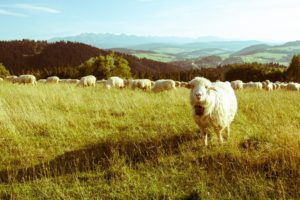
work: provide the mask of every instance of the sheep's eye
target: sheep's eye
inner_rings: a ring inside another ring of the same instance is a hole
[[[206,89],[208,89],[208,86],[205,86]]]

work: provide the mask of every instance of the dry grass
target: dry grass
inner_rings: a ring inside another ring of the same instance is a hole
[[[188,99],[188,90],[184,89],[158,94],[148,92],[124,90],[105,90],[99,87],[93,88],[79,88],[72,85],[39,85],[35,87],[2,83],[0,87],[0,143],[1,149],[0,164],[0,199],[7,199],[300,199],[300,175],[300,92],[276,91],[271,92],[247,90],[237,92],[239,110],[232,127],[232,137],[221,147],[215,135],[212,135],[209,148],[203,147],[203,138],[198,134],[197,127],[192,119]]]

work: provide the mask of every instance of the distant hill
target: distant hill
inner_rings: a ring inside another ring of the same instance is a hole
[[[256,45],[248,47],[232,54],[231,56],[237,56],[241,58],[244,62],[251,62],[268,63],[272,62],[277,63],[284,65],[288,65],[292,57],[296,54],[300,54],[300,41],[295,41],[291,42],[288,42],[284,44],[280,45],[272,45],[274,46],[266,45]]]
[[[141,58],[147,58],[164,62],[176,61],[186,59],[202,57],[212,55],[228,56],[228,55],[247,47],[253,45],[261,44],[261,42],[252,40],[248,41],[228,41],[221,38],[210,36],[195,38],[171,37],[144,36],[140,36],[121,34],[102,34],[86,33],[75,36],[49,39],[50,42],[61,41],[69,41],[85,43],[99,48],[112,49],[118,49],[122,51],[126,49],[134,50],[138,52],[131,52],[131,54]],[[213,49],[218,51],[215,55]],[[150,52],[139,52],[141,51],[152,51]]]
[[[110,51],[99,49],[86,44],[71,42],[61,42],[49,43],[45,41],[19,40],[21,41],[0,41],[0,63],[2,63],[14,74],[19,74],[29,72],[45,71],[49,74],[54,74],[68,69],[69,70],[80,65],[82,63],[92,57],[109,54]],[[131,68],[134,73],[151,73],[156,74],[164,72],[171,72],[183,70],[182,68],[172,64],[158,62],[153,60],[145,59],[140,59],[134,56],[122,53],[115,53],[119,56],[122,56],[128,61]]]
[[[224,39],[216,37],[210,36],[206,36],[197,38],[177,37],[170,37],[148,36],[142,36],[122,34],[111,34],[107,33],[103,34],[102,33],[96,34],[98,33],[84,33],[79,35],[74,36],[62,37],[53,38],[49,40],[49,42],[66,41],[80,42],[83,43],[95,46],[99,48],[126,48],[140,45],[157,43],[170,44],[182,44],[195,42],[212,41],[219,41]]]

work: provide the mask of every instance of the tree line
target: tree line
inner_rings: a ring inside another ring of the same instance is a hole
[[[245,82],[269,80],[274,81],[295,81],[300,82],[300,56],[296,55],[292,58],[289,68],[275,63],[262,64],[260,63],[246,63],[230,64],[208,68],[198,68],[194,69],[188,68],[171,63],[164,63],[147,59],[141,59],[131,55],[103,50],[85,44],[70,42],[64,42],[48,43],[45,41],[20,40],[22,41],[0,41],[0,64],[0,75],[4,76],[8,74],[33,74],[38,78],[45,78],[52,75],[56,75],[62,78],[79,78],[86,75],[93,74],[99,79],[104,79],[113,76],[140,78],[148,78],[152,80],[163,79],[171,79],[181,81],[188,81],[197,76],[203,76],[208,78],[213,81],[217,80],[228,81],[240,79]]]

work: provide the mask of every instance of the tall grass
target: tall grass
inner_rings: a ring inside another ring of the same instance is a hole
[[[263,91],[245,90],[236,92],[238,98],[239,108],[236,118],[232,125],[232,133],[230,138],[223,146],[219,145],[217,137],[212,133],[209,147],[203,147],[203,140],[192,118],[188,98],[188,90],[184,89],[156,94],[151,92],[124,90],[106,90],[100,87],[92,88],[82,88],[71,85],[48,85],[28,86],[3,83],[0,87],[0,144],[1,148],[0,163],[0,199],[300,199],[300,93],[284,91],[267,92]]]

